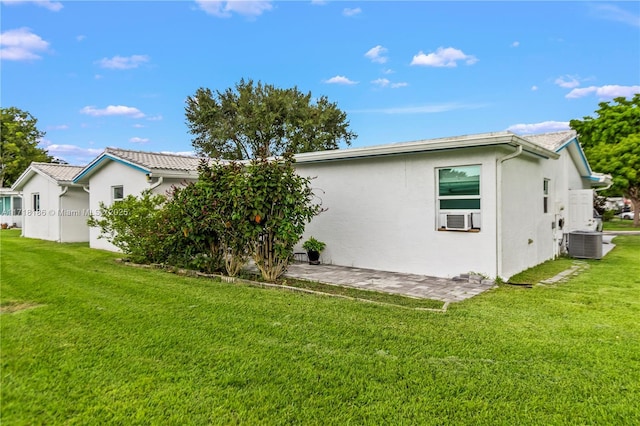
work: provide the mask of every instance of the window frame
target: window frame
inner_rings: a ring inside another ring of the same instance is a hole
[[[31,194],[32,208],[34,212],[38,212],[41,210],[40,203],[40,194],[37,192]]]
[[[549,197],[549,189],[550,179],[546,178],[544,178],[543,183],[543,213],[548,215],[549,211],[549,207],[548,203]]]
[[[446,218],[443,222],[443,216],[450,214],[467,214],[471,215],[471,220],[470,229],[463,230],[467,232],[479,232],[482,228],[481,214],[482,210],[482,164],[468,164],[452,166],[438,167],[435,168],[435,192],[436,222],[437,230],[441,230],[454,231],[446,228]],[[477,193],[454,195],[445,195],[441,194],[442,185],[441,184],[441,171],[448,169],[467,169],[477,172],[477,190],[472,191]],[[446,205],[446,203],[452,201],[465,202],[472,202],[477,204],[465,206]],[[443,201],[446,202],[443,208]]]
[[[118,202],[124,200],[124,186],[122,185],[115,185],[111,187],[111,195],[112,201],[113,203]],[[116,190],[117,190],[119,189],[121,193],[120,197],[116,197]]]

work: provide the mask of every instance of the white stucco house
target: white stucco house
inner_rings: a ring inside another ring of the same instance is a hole
[[[89,209],[93,212],[100,212],[100,203],[109,206],[129,195],[139,196],[143,191],[148,189],[155,193],[164,194],[173,186],[197,180],[200,161],[198,157],[120,149],[114,148],[107,148],[104,152],[81,170],[73,179],[74,184],[84,186],[89,193]],[[99,228],[90,228],[88,239],[90,247],[115,251],[119,250],[106,240],[98,238],[100,234]]]
[[[22,192],[22,236],[27,237],[62,242],[81,242],[88,241],[89,229],[86,223],[89,203],[89,195],[81,185],[72,182],[73,178],[83,167],[63,164],[33,162],[12,185],[12,190]]]
[[[508,132],[490,133],[368,147],[298,154],[296,158],[296,170],[302,175],[311,177],[315,193],[327,210],[313,219],[306,229],[305,239],[311,236],[327,243],[323,256],[323,263],[443,277],[451,277],[470,272],[506,279],[525,269],[557,256],[568,231],[588,228],[592,215],[592,188],[610,184],[610,177],[593,173],[573,131],[524,137]]]
[[[7,227],[14,228],[22,228],[22,197],[20,191],[16,191],[9,188],[0,188],[0,224]]]

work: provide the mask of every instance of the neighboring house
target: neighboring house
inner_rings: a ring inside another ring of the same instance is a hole
[[[327,243],[323,256],[324,263],[445,277],[472,272],[505,279],[525,269],[557,256],[568,231],[575,229],[589,229],[588,217],[593,219],[592,199],[585,205],[585,193],[592,197],[592,187],[610,185],[610,177],[592,173],[574,131],[524,137],[508,132],[491,133],[377,146],[300,154],[296,156],[296,170],[302,175],[314,177],[311,184],[326,211],[313,219],[306,229],[305,237],[312,236]]]
[[[79,242],[88,241],[89,229],[86,223],[89,204],[89,195],[81,186],[72,182],[73,178],[83,167],[62,164],[33,162],[13,184],[12,189],[21,192],[23,196],[22,205],[22,236],[27,237],[62,242]]]
[[[197,180],[200,161],[197,157],[109,148],[80,171],[74,179],[74,183],[85,186],[89,192],[89,209],[93,212],[100,212],[100,203],[109,206],[129,195],[139,196],[143,191],[148,189],[155,193],[164,194],[172,187]],[[90,228],[88,239],[91,247],[115,251],[119,250],[104,238],[98,238],[101,231],[97,228]]]
[[[6,225],[7,227],[16,228],[22,227],[22,199],[20,191],[15,191],[10,188],[0,188],[0,224]]]

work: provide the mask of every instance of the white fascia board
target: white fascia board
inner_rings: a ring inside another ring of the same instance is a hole
[[[58,184],[60,183],[52,177],[37,168],[30,165],[19,177],[14,183],[11,188],[14,190],[21,190],[32,177],[37,174],[43,177],[53,183]]]
[[[392,155],[396,155],[423,152],[501,145],[523,146],[524,151],[546,158],[558,158],[559,154],[532,143],[510,132],[495,132],[482,134],[400,143],[358,148],[343,149],[297,154],[295,158],[297,163],[320,162]]]
[[[30,165],[16,180],[11,187],[11,189],[15,191],[19,191],[23,189],[24,186],[31,178],[36,172],[35,171]]]
[[[81,184],[88,184],[90,175],[92,175],[104,166],[108,161],[112,161],[120,163],[133,168],[146,174],[150,173],[150,170],[140,165],[105,151],[101,154],[77,174],[73,181],[74,183]]]

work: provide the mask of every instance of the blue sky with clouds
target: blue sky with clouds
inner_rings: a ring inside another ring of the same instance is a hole
[[[108,146],[147,151],[190,152],[192,148],[184,117],[185,99],[201,87],[222,91],[245,77],[282,87],[296,87],[315,96],[325,95],[347,113],[353,130],[359,135],[353,147],[485,132],[509,130],[519,133],[535,133],[566,129],[569,120],[593,114],[599,102],[640,92],[640,2],[583,2],[281,1],[147,1],[136,2],[42,1],[0,0],[1,105],[26,109],[38,119],[39,128],[47,132],[42,144],[51,154],[78,165],[86,164]]]

